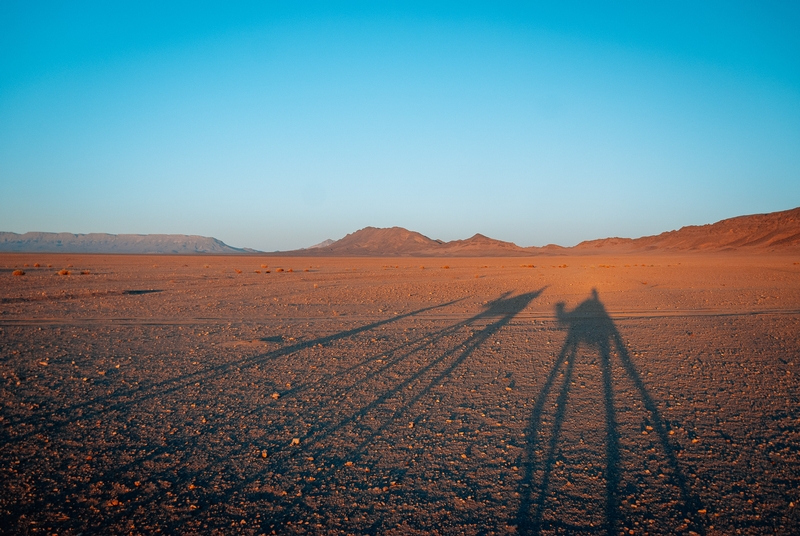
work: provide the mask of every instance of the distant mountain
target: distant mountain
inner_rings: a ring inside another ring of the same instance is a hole
[[[485,236],[481,234],[476,234],[470,238],[463,240],[455,240],[442,244],[442,251],[449,256],[523,256],[530,255],[529,249],[518,246],[511,242],[507,242],[494,239]]]
[[[383,228],[366,227],[326,246],[314,250],[314,255],[353,256],[395,256],[418,255],[437,248],[441,245],[441,241],[433,240],[419,233],[407,230],[399,227]]]
[[[684,227],[678,230],[635,239],[627,238],[609,238],[583,242],[573,247],[563,247],[553,244],[542,247],[520,247],[513,243],[497,240],[478,234],[468,239],[443,242],[400,227],[384,228],[367,227],[346,236],[340,240],[311,249],[275,253],[281,255],[345,256],[374,256],[503,257],[517,257],[537,255],[640,252],[647,251],[712,251],[788,251],[800,250],[800,208],[786,211],[737,217],[706,225]]]
[[[23,234],[0,232],[0,252],[39,252],[148,254],[231,254],[256,253],[256,250],[234,248],[214,238],[193,235],[151,234],[146,235],[93,233],[85,234],[30,232]]]
[[[800,207],[785,211],[736,217],[705,225],[683,227],[678,230],[666,232],[653,236],[648,236],[635,239],[619,238],[610,238],[583,242],[571,249],[577,252],[603,251],[715,251],[771,251],[800,249]]]
[[[471,256],[521,256],[530,255],[529,251],[512,243],[492,239],[479,234],[465,240],[457,240],[448,242],[432,239],[419,233],[399,227],[385,228],[367,227],[348,235],[341,239],[324,246],[302,250],[280,253],[284,255],[343,256],[440,256],[444,257]]]

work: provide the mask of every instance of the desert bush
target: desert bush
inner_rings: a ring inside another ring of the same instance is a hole
[[[83,270],[79,273],[82,275],[90,275],[90,271],[88,270]]]
[[[58,275],[66,276],[71,274],[71,272],[69,270],[63,269],[56,273],[58,273]]]
[[[262,273],[261,272],[260,270],[255,270],[254,272],[258,274]]]
[[[261,264],[261,268],[268,268],[268,265],[266,264]]]
[[[283,272],[284,270],[283,268],[279,268],[275,271],[278,272]]]
[[[40,265],[39,263],[35,263],[33,266],[37,268],[41,266]]]
[[[448,269],[450,268],[449,265],[445,265],[440,268],[444,269]]]
[[[11,274],[14,276],[21,276],[25,275],[25,272],[22,270],[16,270]]]
[[[235,271],[237,274],[241,274],[242,272],[243,271],[239,269],[235,269]]]

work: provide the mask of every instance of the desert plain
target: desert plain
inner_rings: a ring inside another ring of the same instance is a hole
[[[0,531],[23,534],[797,534],[800,529],[800,258],[797,254],[658,254],[535,256],[528,258],[333,258],[321,257],[24,254],[0,254]]]

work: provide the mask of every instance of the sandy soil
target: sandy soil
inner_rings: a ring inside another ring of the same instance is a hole
[[[10,254],[0,256],[0,527],[8,533],[165,533],[598,534],[796,534],[800,529],[800,258],[785,256],[721,256],[535,257],[527,259],[391,259],[101,256]]]

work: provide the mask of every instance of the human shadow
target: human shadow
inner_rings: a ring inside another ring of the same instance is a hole
[[[103,391],[97,396],[83,398],[71,404],[36,413],[30,417],[13,420],[13,426],[7,426],[0,430],[0,443],[8,450],[21,448],[29,438],[38,436],[46,431],[51,437],[62,438],[72,423],[91,420],[99,422],[122,419],[123,424],[142,405],[152,399],[165,400],[172,395],[188,397],[192,386],[226,376],[238,370],[264,365],[318,346],[327,346],[338,341],[345,342],[386,326],[455,304],[461,300],[453,300],[400,314],[326,335],[284,345],[274,350],[239,359],[227,360],[209,364],[196,371],[182,372],[162,380],[138,383],[134,386],[126,385]],[[148,446],[125,460],[119,459],[111,466],[95,473],[92,477],[68,487],[60,486],[58,491],[47,494],[47,501],[59,504],[70,503],[69,498],[84,493],[99,481],[117,481],[133,469],[141,472],[141,468],[164,456],[199,447],[198,437],[172,436],[167,434],[162,442],[147,440]],[[41,502],[23,506],[12,512],[0,512],[0,526],[40,508]],[[93,458],[119,458],[120,448],[115,442],[104,445],[94,445]],[[80,520],[81,505],[74,502],[65,507],[73,519],[66,522],[77,530],[85,527]],[[110,527],[115,520],[130,514],[130,509],[119,507],[114,514],[106,515],[101,528]],[[70,457],[65,457],[54,464],[56,475],[68,475],[72,470]],[[38,456],[31,455],[22,458],[23,467],[35,467]],[[170,468],[163,476],[165,480],[180,482],[185,476],[168,475],[175,472]],[[111,388],[113,382],[105,376],[97,384]],[[278,342],[278,338],[264,338],[271,342]],[[132,490],[128,495],[136,494]]]
[[[412,373],[401,373],[394,383],[375,392],[372,399],[347,407],[332,400],[319,409],[312,424],[298,439],[298,446],[281,446],[276,440],[283,434],[273,428],[271,435],[276,441],[261,443],[271,452],[262,470],[246,475],[225,490],[216,494],[215,501],[225,505],[271,473],[293,474],[301,484],[296,497],[287,497],[267,492],[261,494],[272,503],[282,505],[281,512],[265,519],[262,529],[268,532],[271,527],[302,517],[307,497],[325,493],[324,488],[342,478],[336,471],[312,472],[295,468],[296,460],[311,459],[320,466],[342,468],[346,462],[358,464],[378,440],[401,422],[407,422],[416,405],[462,366],[475,351],[523,311],[544,289],[512,296],[506,293],[486,304],[483,310],[468,318],[398,346],[392,350],[383,350],[375,356],[363,359],[339,373],[345,376],[381,357],[383,365],[347,382],[349,391],[365,385],[368,389],[376,385],[374,378],[387,378],[391,369],[412,358],[421,360]],[[314,386],[321,390],[334,379],[332,375],[325,375],[321,380],[305,385],[299,385],[281,393],[280,401],[291,400]],[[426,351],[465,327],[476,328],[469,336],[428,357]],[[237,458],[253,447],[245,442],[226,451],[223,457],[217,459],[211,464],[220,468],[228,458]],[[203,471],[195,474],[183,473],[181,481],[202,481]],[[330,445],[341,434],[348,435],[348,440],[338,442],[339,448],[331,449]],[[261,414],[269,408],[269,404],[251,409],[248,414]],[[361,424],[371,416],[376,417],[374,426],[365,427]],[[178,520],[169,530],[179,531],[182,521]],[[190,442],[183,447],[190,450],[198,447]],[[166,473],[151,478],[170,478]]]
[[[153,397],[160,397],[189,388],[196,383],[223,376],[234,369],[264,364],[316,346],[328,345],[336,341],[346,340],[363,333],[376,330],[381,327],[439,309],[449,307],[461,300],[447,302],[423,308],[383,319],[328,335],[286,344],[271,351],[250,356],[243,359],[202,366],[198,370],[177,374],[162,380],[136,382],[135,386],[118,387],[104,394],[81,400],[73,404],[57,408],[14,421],[15,426],[25,425],[30,427],[30,431],[18,434],[13,438],[18,441],[41,432],[40,428],[46,425],[51,433],[68,426],[77,420],[95,417],[114,412],[123,411]],[[260,341],[280,343],[286,341],[282,336],[262,337]],[[106,385],[112,382],[107,378],[96,383]]]
[[[373,389],[374,381],[405,361],[405,366],[392,375],[395,381],[379,383],[384,386],[368,400],[357,401],[350,407],[337,403],[334,396],[321,408],[312,426],[300,438],[302,446],[284,447],[276,424],[260,446],[269,450],[269,458],[264,458],[263,469],[239,478],[225,490],[209,495],[208,502],[200,501],[201,508],[210,507],[212,501],[224,504],[247,490],[249,486],[272,472],[289,472],[303,477],[302,494],[325,493],[319,489],[321,484],[339,479],[334,472],[324,474],[291,472],[296,460],[311,455],[329,465],[342,466],[348,459],[357,462],[388,429],[414,412],[417,403],[451,375],[483,344],[522,312],[544,289],[513,296],[508,292],[485,305],[477,314],[387,349],[328,374],[321,374],[318,380],[300,383],[280,392],[281,404],[311,389],[326,390],[336,375],[351,388]],[[100,416],[112,411],[124,413],[150,397],[166,398],[202,381],[226,375],[244,367],[262,365],[318,347],[327,347],[336,341],[347,342],[395,322],[457,303],[452,301],[328,335],[287,345],[266,353],[209,366],[200,371],[144,385],[121,396],[109,395],[102,410],[88,406],[81,416]],[[135,456],[119,461],[76,488],[85,491],[97,480],[120,481],[131,471],[139,472],[168,455],[197,452],[204,448],[204,436],[222,432],[229,417],[228,413],[217,418],[210,416],[203,435],[182,433],[173,437],[166,433],[163,443],[150,445]],[[156,482],[172,482],[170,489],[184,488],[214,478],[208,470],[162,463],[158,469],[146,471],[148,480]],[[138,504],[138,490],[133,489],[119,496],[125,505],[107,513],[98,527],[110,528],[130,516]],[[221,472],[229,459],[240,459],[253,449],[252,442],[243,438],[238,444],[230,445],[220,457],[209,457],[209,464]],[[303,499],[275,495],[265,496],[272,503],[285,505],[284,513],[273,517],[269,523],[292,518],[303,508]],[[266,396],[270,401],[239,409],[238,417],[267,414],[277,402]],[[350,433],[356,438],[345,451],[328,452],[327,445],[332,437]],[[150,504],[168,500],[168,490],[148,490]],[[469,336],[454,344],[447,341],[466,327],[472,328]],[[367,415],[376,417],[377,427],[363,428],[360,422]],[[180,516],[169,528],[177,532],[186,519]],[[445,341],[447,345],[434,353],[430,350]],[[354,374],[358,368],[365,368],[366,374]],[[81,409],[75,406],[66,409],[74,411]],[[64,423],[58,423],[52,428],[63,427]],[[107,453],[95,453],[96,458]]]
[[[400,378],[396,384],[378,393],[372,401],[349,410],[339,407],[332,409],[333,420],[319,419],[301,440],[302,447],[295,456],[307,456],[340,467],[346,462],[358,464],[379,438],[388,433],[391,427],[407,421],[415,406],[463,365],[470,356],[509,323],[543,292],[545,288],[513,296],[508,292],[486,304],[484,309],[472,317],[446,327],[425,337],[421,344],[413,345],[378,370],[351,384],[351,388],[369,381],[372,377],[384,375],[389,368],[435,344],[447,336],[465,327],[478,328],[465,340],[457,342],[428,360],[413,373]],[[272,525],[279,526],[301,515],[306,498],[338,479],[336,471],[324,473],[315,474],[313,479],[306,479],[295,498],[284,499],[285,510],[264,523],[262,530],[268,530]],[[349,438],[350,447],[331,453],[328,444],[332,436],[344,431],[355,432],[359,439]],[[237,493],[251,482],[262,478],[262,474],[252,474],[228,492],[228,496]],[[379,415],[379,423],[366,429],[358,426],[369,414]],[[396,478],[406,471],[401,468],[396,468]],[[381,532],[376,526],[373,532]]]
[[[698,497],[693,493],[677,459],[676,450],[669,438],[669,428],[631,359],[622,337],[599,298],[597,291],[593,288],[591,296],[568,313],[563,302],[556,304],[557,321],[568,330],[565,342],[534,404],[526,433],[528,439],[525,455],[521,500],[517,515],[517,526],[521,534],[540,534],[543,530],[560,529],[567,532],[580,530],[616,534],[621,530],[620,501],[621,471],[620,466],[620,433],[615,402],[615,386],[612,374],[612,358],[616,357],[633,386],[647,413],[658,444],[670,470],[669,480],[678,490],[680,497],[678,508],[688,530],[702,534],[706,532],[697,513],[702,508]],[[545,505],[558,455],[560,437],[565,419],[576,359],[581,345],[599,353],[605,428],[605,461],[604,526],[590,528],[573,526],[563,521],[544,521]],[[545,442],[541,436],[547,400],[561,374],[564,378],[556,399],[556,408],[549,439]],[[537,474],[541,474],[538,482],[534,482]]]

